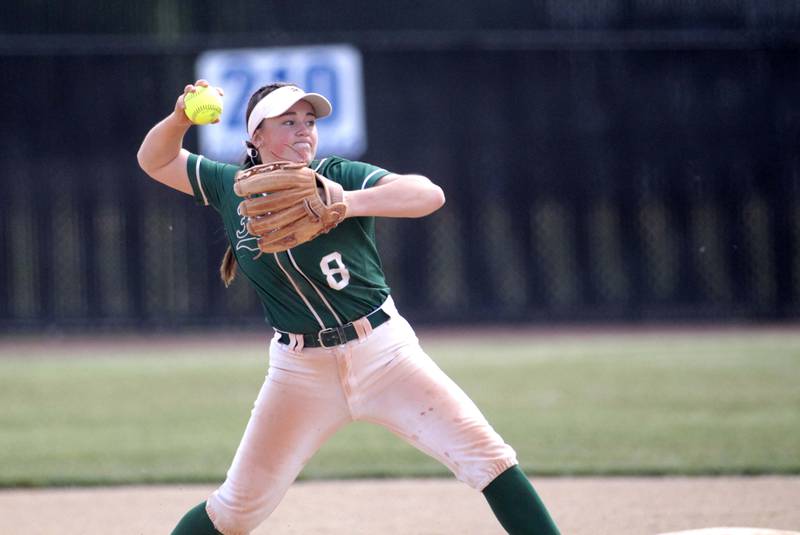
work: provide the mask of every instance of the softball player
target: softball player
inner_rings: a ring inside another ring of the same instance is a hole
[[[179,96],[172,112],[148,132],[137,155],[141,168],[151,177],[219,211],[230,245],[221,269],[227,284],[234,275],[236,266],[253,285],[264,306],[266,317],[275,332],[269,347],[269,369],[225,481],[205,501],[185,514],[173,534],[246,534],[268,518],[309,459],[331,435],[349,422],[360,420],[378,423],[449,468],[457,478],[484,494],[499,521],[510,534],[553,534],[559,532],[518,464],[514,450],[493,430],[474,403],[422,350],[411,326],[397,311],[384,277],[375,241],[375,217],[423,217],[444,205],[443,190],[421,175],[399,175],[370,164],[334,157],[315,159],[318,136],[315,122],[331,113],[331,105],[324,96],[305,92],[292,84],[271,84],[253,93],[245,113],[249,136],[246,161],[240,166],[215,162],[182,149],[182,139],[191,124],[184,114],[183,96],[208,83],[199,79]],[[330,232],[284,252],[261,255],[236,208],[241,200],[233,191],[234,174],[241,168],[281,160],[303,163],[344,187],[347,218]]]

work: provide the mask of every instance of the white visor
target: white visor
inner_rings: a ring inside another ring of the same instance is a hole
[[[316,93],[307,93],[295,86],[284,86],[271,92],[257,103],[250,115],[247,126],[248,135],[252,138],[255,131],[264,119],[278,117],[284,113],[299,100],[305,100],[311,104],[318,119],[331,115],[332,105],[324,96]]]

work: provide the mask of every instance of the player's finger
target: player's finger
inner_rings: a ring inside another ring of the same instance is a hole
[[[203,79],[198,79],[195,83],[194,85],[197,86],[203,86],[207,87],[209,86],[209,82],[207,80]]]
[[[176,109],[180,110],[184,110],[186,106],[185,101],[185,97],[186,95],[195,91],[195,86],[192,84],[187,84],[184,88],[183,92],[178,98],[176,102]]]

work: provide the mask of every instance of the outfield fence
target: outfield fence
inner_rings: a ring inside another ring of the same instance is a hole
[[[749,32],[623,32],[395,33],[373,40],[374,34],[251,35],[214,42],[218,46],[267,46],[348,39],[363,53],[368,137],[365,159],[397,172],[420,172],[441,184],[448,198],[444,209],[421,220],[380,220],[377,231],[389,282],[404,312],[419,322],[472,322],[654,320],[797,320],[800,316],[800,42],[797,32]],[[21,329],[222,325],[263,322],[255,295],[241,280],[226,291],[217,277],[218,263],[227,243],[216,213],[148,179],[136,164],[136,150],[149,127],[167,113],[185,82],[193,80],[194,59],[204,50],[202,39],[52,37],[38,42],[6,35],[0,44],[0,63],[9,99],[1,131],[4,196],[0,216],[0,329],[7,332]],[[196,133],[189,132],[186,145],[196,150]]]

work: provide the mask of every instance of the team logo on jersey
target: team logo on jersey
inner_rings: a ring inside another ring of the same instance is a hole
[[[257,242],[258,238],[249,234],[246,228],[247,217],[241,217],[240,222],[240,227],[236,232],[237,241],[236,246],[237,251],[242,249],[254,252],[259,252],[260,250]]]

